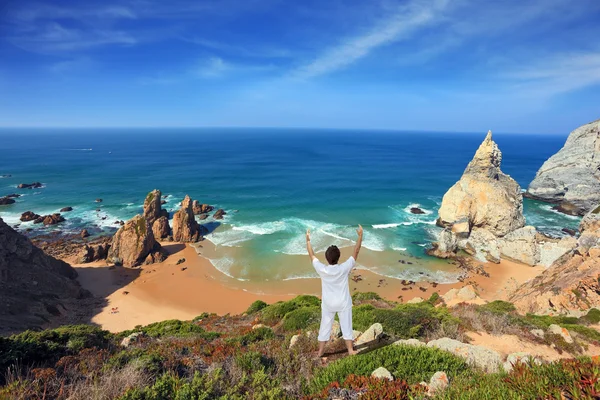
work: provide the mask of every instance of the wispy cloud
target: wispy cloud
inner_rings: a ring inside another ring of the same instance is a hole
[[[308,78],[329,73],[347,66],[361,59],[377,48],[408,37],[418,29],[434,22],[448,5],[449,0],[434,0],[426,3],[414,1],[400,8],[390,17],[383,19],[365,34],[351,38],[330,49],[308,64],[300,67],[292,74],[297,77]]]
[[[205,60],[193,71],[195,76],[196,75],[203,78],[215,78],[223,76],[224,74],[233,69],[232,65],[226,62],[220,57],[212,57],[206,60]]]

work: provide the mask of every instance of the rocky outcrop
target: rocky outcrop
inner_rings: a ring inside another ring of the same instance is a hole
[[[77,260],[80,263],[88,263],[96,261],[104,260],[108,257],[108,253],[110,248],[110,243],[101,243],[93,245],[85,245],[78,255]]]
[[[216,221],[217,220],[223,219],[223,216],[227,214],[223,209],[219,209],[214,213],[213,217]]]
[[[539,170],[527,189],[526,196],[543,201],[559,203],[558,210],[572,214],[583,215],[593,209],[600,201],[600,120],[584,125],[571,132],[563,148],[546,161]]]
[[[17,188],[22,189],[29,189],[38,188],[42,187],[42,183],[38,182],[33,182],[35,183],[28,184],[22,183],[17,186]]]
[[[194,215],[198,215],[205,214],[211,212],[214,208],[214,207],[207,204],[201,204],[196,200],[194,200],[192,204]]]
[[[193,211],[192,203],[191,199],[187,194],[181,204],[181,208],[173,215],[173,240],[179,242],[197,242],[202,234],[204,233],[202,228],[195,219]]]
[[[60,210],[61,214],[63,212],[69,212],[73,210],[73,208],[69,206],[67,207],[65,207],[61,209]]]
[[[156,241],[151,228],[146,219],[141,215],[137,215],[118,230],[114,236],[111,245],[108,256],[108,260],[113,263],[127,267],[134,267],[146,262],[149,255],[157,252],[161,252],[160,244]]]
[[[0,205],[8,205],[16,203],[14,202],[16,201],[11,198],[7,197],[0,197]]]
[[[515,230],[524,226],[524,222],[521,189],[516,181],[500,170],[502,154],[493,140],[491,130],[478,149],[473,159],[468,165],[461,179],[444,195],[439,213],[438,223],[442,226],[451,228],[454,233],[467,237],[473,228],[484,228],[496,236],[503,236]]]
[[[33,221],[39,218],[41,216],[37,214],[36,214],[31,211],[27,211],[21,215],[20,220],[20,221],[24,222]]]
[[[143,214],[149,225],[152,226],[157,219],[161,217],[161,190],[156,189],[147,194],[145,199],[143,207]]]
[[[28,329],[37,329],[48,324],[55,317],[69,318],[68,310],[77,303],[78,299],[89,297],[90,293],[80,287],[76,279],[77,273],[71,266],[64,262],[47,255],[41,250],[32,244],[30,240],[12,229],[0,217],[0,335],[7,334]]]
[[[60,213],[56,213],[54,214],[43,216],[38,216],[34,221],[35,224],[44,223],[42,224],[46,226],[49,225],[54,225],[65,221],[65,220],[64,216],[63,218]]]
[[[427,343],[427,347],[433,347],[450,352],[457,356],[464,358],[467,364],[478,368],[488,373],[493,373],[498,371],[502,365],[502,359],[499,353],[493,350],[481,346],[477,346],[463,343],[453,339],[447,338],[440,338],[442,339],[433,340]]]
[[[567,313],[573,310],[587,310],[594,307],[600,307],[600,207],[597,207],[585,216],[580,225],[580,236],[574,244],[576,239],[571,237],[563,239],[562,241],[569,240],[574,248],[558,258],[546,271],[522,285],[509,298],[522,313],[530,312],[539,314],[556,313]]]
[[[167,217],[162,216],[155,220],[152,226],[152,230],[154,235],[157,240],[167,238],[170,234],[170,228]]]

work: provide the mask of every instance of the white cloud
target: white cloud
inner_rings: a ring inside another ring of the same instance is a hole
[[[402,7],[391,16],[380,21],[368,32],[363,35],[352,38],[329,50],[308,64],[301,67],[294,72],[294,76],[305,78],[326,74],[345,67],[368,55],[372,50],[385,45],[408,37],[418,29],[433,23],[448,4],[448,0],[434,0],[426,3],[414,1]]]
[[[215,78],[223,76],[227,72],[233,68],[230,64],[226,63],[222,58],[218,57],[211,57],[208,59],[203,61],[199,67],[194,71],[195,75],[204,78]]]

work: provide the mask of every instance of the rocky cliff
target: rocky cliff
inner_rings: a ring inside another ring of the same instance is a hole
[[[138,266],[144,263],[148,264],[164,260],[165,256],[162,255],[162,250],[160,245],[156,240],[148,221],[141,215],[137,215],[121,227],[114,236],[110,248],[108,255],[108,260],[116,264],[122,265],[126,267],[133,267]]]
[[[571,214],[583,215],[600,202],[600,120],[584,125],[571,132],[563,148],[544,163],[529,186],[525,196],[559,204],[558,209]]]
[[[52,318],[59,317],[68,318],[68,311],[79,299],[90,297],[90,293],[80,287],[76,280],[77,272],[68,264],[47,255],[41,250],[33,245],[29,239],[15,231],[0,218],[0,335],[27,329],[37,329],[49,323]]]
[[[584,217],[580,225],[580,236],[573,250],[559,258],[551,267],[535,278],[519,287],[510,299],[521,312],[549,313],[566,313],[600,307],[600,205]]]
[[[173,215],[173,239],[178,242],[196,242],[204,232],[203,227],[199,225],[194,216],[193,205],[192,199],[187,194],[181,204],[181,208]]]

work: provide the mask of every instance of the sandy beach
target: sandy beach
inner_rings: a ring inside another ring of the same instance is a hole
[[[269,303],[290,299],[300,294],[320,295],[320,281],[316,279],[301,279],[260,283],[238,281],[223,274],[212,266],[210,262],[197,253],[191,245],[162,243],[170,255],[164,262],[133,269],[109,266],[104,262],[76,265],[80,283],[96,296],[106,299],[107,303],[103,308],[94,311],[92,322],[108,330],[116,332],[159,321],[170,319],[190,320],[204,312],[221,314],[242,314],[252,302],[259,299]],[[434,291],[443,294],[453,288],[458,288],[473,283],[482,298],[488,300],[505,298],[508,290],[540,273],[541,267],[531,267],[503,260],[499,265],[489,263],[484,266],[490,277],[475,275],[462,282],[451,284],[436,284],[422,281],[408,286],[399,279],[383,277],[363,269],[352,271],[350,285],[351,293],[372,291],[389,300],[405,302],[417,297],[428,298]],[[349,256],[350,248],[342,252],[342,258]],[[307,256],[306,269],[312,268]],[[186,261],[177,264],[182,258]]]

